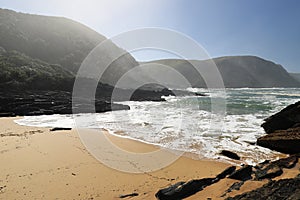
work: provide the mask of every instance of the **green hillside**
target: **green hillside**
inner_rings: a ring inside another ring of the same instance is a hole
[[[15,51],[6,52],[3,48],[1,48],[0,55],[0,86],[1,90],[15,90],[30,89],[49,90],[70,90],[74,79],[72,74],[68,71],[63,69],[60,65],[49,64],[40,60],[31,58],[19,52]]]
[[[8,51],[15,50],[23,53],[33,58],[37,58],[46,62],[55,64],[59,64],[74,73],[77,71],[82,61],[91,50],[100,42],[106,38],[91,29],[77,22],[61,17],[52,17],[18,13],[14,11],[4,9],[0,9],[0,46],[1,46]]]

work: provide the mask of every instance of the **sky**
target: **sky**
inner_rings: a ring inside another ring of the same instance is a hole
[[[255,55],[282,65],[290,72],[300,72],[300,1],[296,0],[83,0],[0,0],[0,7],[22,12],[36,14],[67,17],[80,22],[88,26],[103,35],[109,38],[124,32],[139,28],[150,27],[159,27],[174,30],[182,33],[192,38],[202,45],[211,57],[242,55]],[[134,54],[137,60],[145,60],[158,59],[168,57],[166,54],[152,53],[147,54]]]

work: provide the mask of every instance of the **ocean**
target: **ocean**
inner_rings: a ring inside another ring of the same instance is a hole
[[[207,96],[193,96],[163,97],[167,100],[163,102],[118,102],[130,106],[130,110],[126,111],[117,111],[93,114],[81,114],[91,116],[96,120],[86,121],[83,126],[89,128],[103,128],[108,130],[112,134],[141,141],[152,144],[158,145],[162,147],[186,152],[195,153],[201,159],[215,159],[231,161],[219,154],[221,150],[227,150],[235,152],[242,157],[243,162],[249,164],[254,164],[269,159],[276,159],[280,154],[277,152],[255,145],[256,139],[266,133],[261,126],[264,119],[279,111],[290,104],[297,102],[300,98],[300,90],[291,88],[252,88],[226,89],[224,93],[219,90],[210,90],[198,88],[188,88],[189,91],[197,92],[207,94]],[[46,116],[27,116],[14,122],[21,125],[41,127],[75,127],[74,115],[48,115]],[[225,105],[214,105],[224,101]],[[225,112],[218,112],[219,109]]]

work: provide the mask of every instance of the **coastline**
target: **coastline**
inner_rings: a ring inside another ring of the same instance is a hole
[[[50,132],[49,128],[42,128],[21,126],[12,121],[19,118],[14,117],[12,118],[0,118],[0,158],[1,162],[0,173],[0,199],[109,199],[119,199],[120,195],[136,193],[139,194],[131,199],[155,199],[155,193],[159,190],[181,181],[186,181],[203,178],[214,177],[230,166],[229,164],[210,160],[195,160],[185,156],[181,157],[172,164],[158,171],[135,174],[122,172],[109,168],[97,160],[86,150],[81,141],[76,130],[68,131],[60,131]],[[220,197],[231,185],[238,181],[231,179],[224,179],[217,183],[210,186],[187,199],[191,200],[196,199],[225,199]],[[137,141],[111,135],[107,133],[110,139],[121,148],[132,152],[143,153],[155,150],[159,147]],[[259,187],[268,181],[249,181],[238,191],[231,192],[228,196],[234,196]],[[286,171],[278,178],[293,177],[298,174],[299,162],[293,170]]]

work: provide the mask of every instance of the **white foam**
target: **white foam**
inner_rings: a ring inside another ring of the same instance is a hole
[[[266,159],[274,158],[276,152],[254,145],[257,138],[264,134],[264,130],[260,126],[265,118],[278,111],[290,104],[296,102],[300,91],[293,89],[275,89],[276,93],[271,89],[226,89],[227,101],[234,105],[238,103],[245,104],[250,108],[256,105],[270,105],[270,109],[262,110],[255,110],[243,113],[243,109],[248,107],[241,107],[238,114],[225,115],[223,123],[217,124],[211,124],[213,118],[222,117],[205,110],[199,110],[199,103],[210,103],[209,97],[194,98],[186,97],[165,97],[166,102],[121,102],[124,104],[129,105],[131,109],[127,111],[118,111],[94,114],[84,114],[76,116],[85,116],[89,119],[79,124],[85,127],[92,128],[104,128],[109,130],[116,134],[121,130],[123,137],[131,138],[153,144],[172,149],[189,152],[198,153],[201,157],[212,158],[216,158],[220,157],[219,152],[225,149],[235,152],[243,156],[246,163],[256,163]],[[37,116],[25,117],[16,121],[16,123],[29,126],[50,127],[74,127],[76,124],[72,115],[50,115],[46,116]],[[192,91],[208,93],[208,90],[202,89],[188,89]],[[277,95],[278,93],[284,94],[285,93],[293,95],[291,96]],[[220,92],[216,90],[216,94],[210,96],[218,96]]]

